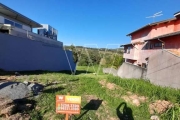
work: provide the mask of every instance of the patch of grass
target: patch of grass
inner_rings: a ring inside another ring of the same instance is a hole
[[[149,120],[150,116],[148,108],[149,103],[159,99],[171,101],[173,103],[179,104],[165,113],[161,115],[162,119],[172,119],[176,120],[180,112],[179,103],[180,99],[180,90],[176,90],[171,88],[164,88],[154,85],[147,81],[134,79],[124,79],[110,75],[104,75],[101,68],[100,73],[101,74],[95,75],[91,73],[97,72],[91,66],[89,69],[85,66],[78,66],[76,71],[82,71],[76,75],[72,75],[67,72],[46,72],[39,74],[29,74],[26,78],[31,81],[31,80],[35,79],[39,82],[43,84],[51,83],[55,81],[59,84],[50,85],[45,88],[44,93],[34,100],[37,100],[36,107],[34,110],[30,112],[33,120],[59,120],[64,119],[64,115],[55,113],[55,95],[67,95],[68,92],[71,95],[82,96],[82,108],[88,103],[86,95],[91,95],[95,96],[101,100],[103,100],[103,105],[102,103],[98,110],[91,110],[87,111],[85,110],[81,110],[81,114],[73,116],[73,120],[80,118],[82,120],[87,120],[89,119],[96,120],[100,119],[105,120],[112,119],[110,118],[118,119],[117,112],[123,112],[122,107],[121,109],[117,109],[120,104],[126,102],[121,97],[127,94],[127,91],[131,91],[132,93],[148,97],[148,101],[144,103],[137,107],[129,103],[126,103],[128,108],[132,110],[132,113],[131,113],[135,120]],[[120,89],[110,90],[98,83],[102,80],[106,80],[108,82],[116,84]],[[24,78],[19,78],[20,81],[24,80]],[[95,66],[96,70],[97,70],[98,66]],[[83,72],[88,70],[88,73]]]
[[[124,79],[117,77],[112,76],[108,76],[108,78],[107,80],[116,84],[122,87],[128,91],[130,91],[134,93],[136,93],[140,95],[143,95],[148,97],[152,100],[165,100],[170,101],[174,103],[175,103],[179,102],[180,92],[180,90],[173,89],[173,88],[157,86],[152,84],[148,81],[135,79]]]

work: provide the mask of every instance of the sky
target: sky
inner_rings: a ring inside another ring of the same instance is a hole
[[[82,46],[100,48],[117,48],[123,44],[130,43],[130,37],[125,36],[129,33],[145,25],[153,22],[153,18],[145,18],[151,16],[155,13],[162,11],[163,15],[154,19],[156,22],[162,20],[173,18],[173,14],[180,11],[179,0],[0,0],[1,3],[24,15],[33,20],[39,23],[48,24],[58,30],[58,40],[63,42],[65,46],[73,44],[78,46]]]

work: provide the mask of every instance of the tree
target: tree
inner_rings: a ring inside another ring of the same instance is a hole
[[[75,47],[74,45],[71,45],[70,48],[73,54],[73,59],[75,63],[77,63],[79,59],[80,53]]]

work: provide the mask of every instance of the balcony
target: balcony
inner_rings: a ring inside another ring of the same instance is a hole
[[[61,47],[63,47],[63,43],[59,41],[54,40],[44,36],[42,36],[38,34],[28,31],[27,31],[23,29],[18,28],[7,24],[0,24],[0,29],[3,30],[1,29],[6,30],[8,30],[10,35],[13,35],[19,37],[27,38],[31,40],[38,41],[43,43],[43,45],[54,46],[63,48]]]
[[[129,49],[131,50],[125,50],[124,55],[123,53],[123,58],[129,59],[136,60],[134,56],[134,49]]]

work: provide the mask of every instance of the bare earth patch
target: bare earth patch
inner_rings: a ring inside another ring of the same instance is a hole
[[[86,101],[89,102],[91,101],[89,100],[95,99],[99,99],[94,95],[85,95]]]
[[[136,106],[140,106],[140,104],[146,102],[148,98],[144,96],[139,96],[135,94],[133,94],[133,93],[128,91],[128,92],[125,93],[128,94],[121,97],[121,98],[125,100],[126,102],[131,103],[131,104]],[[102,80],[98,82],[103,86],[101,87],[105,87],[109,89],[110,90],[122,89],[122,88],[113,83],[106,82],[106,80]]]
[[[27,114],[17,113],[20,111],[26,111],[30,109],[32,105],[31,104],[19,105],[15,104],[12,99],[0,97],[0,116],[4,116],[0,118],[0,119],[5,120],[29,120],[30,118],[31,117]]]
[[[136,106],[140,106],[140,104],[146,102],[148,98],[144,96],[139,96],[130,92],[127,92],[127,95],[122,96],[121,98],[123,98],[126,102],[131,103],[131,104]]]
[[[109,90],[113,90],[118,89],[118,86],[117,85],[113,83],[109,83],[109,81],[107,84],[106,80],[102,80],[98,82],[103,86],[101,87],[105,87],[109,89]]]
[[[106,80],[102,80],[98,82],[103,86],[107,85],[106,84]]]
[[[153,114],[158,113],[159,114],[164,113],[164,112],[174,106],[173,105],[171,102],[163,100],[158,100],[154,102],[149,105],[149,110],[150,114]]]
[[[0,76],[0,81],[11,81],[16,80],[16,76]]]

